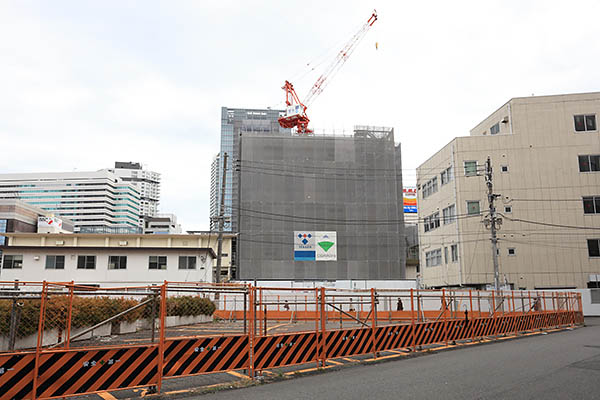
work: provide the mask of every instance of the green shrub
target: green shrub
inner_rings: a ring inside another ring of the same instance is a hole
[[[90,327],[135,306],[148,298],[139,301],[134,299],[121,297],[99,297],[75,296],[73,300],[71,322],[71,329]],[[196,296],[167,297],[167,316],[183,316],[212,315],[215,310],[215,305],[210,299]],[[68,316],[69,302],[69,297],[64,295],[56,296],[50,295],[45,304],[45,310],[44,326],[45,330],[52,329],[66,330],[66,324]],[[21,311],[17,336],[22,337],[37,333],[39,324],[40,300],[19,300]],[[9,335],[12,304],[12,300],[0,300],[0,335],[5,336]],[[130,323],[142,318],[151,318],[152,302],[149,303],[116,319],[114,323],[125,321]],[[156,307],[156,316],[159,317],[160,298],[157,298]]]

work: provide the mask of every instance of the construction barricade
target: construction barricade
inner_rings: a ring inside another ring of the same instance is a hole
[[[164,380],[188,376],[239,370],[253,378],[263,370],[308,363],[324,366],[327,359],[369,354],[376,358],[380,352],[401,349],[412,351],[435,344],[446,344],[583,324],[581,296],[577,293],[514,291],[436,290],[393,289],[347,290],[327,288],[270,288],[239,284],[215,284],[180,282],[168,282],[152,286],[105,288],[77,285],[71,282],[0,282],[0,399],[50,399],[105,391],[147,387],[160,392]]]

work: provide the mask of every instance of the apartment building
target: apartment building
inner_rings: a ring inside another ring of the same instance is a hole
[[[498,197],[495,202],[496,211],[503,221],[498,234],[498,257],[501,284],[518,289],[550,289],[598,287],[600,274],[600,139],[598,127],[600,115],[600,92],[592,93],[516,98],[510,100],[472,129],[469,136],[455,138],[421,165],[417,171],[419,211],[419,242],[422,282],[426,287],[446,287],[465,286],[482,288],[494,282],[490,232],[485,221],[489,211],[487,189],[483,171],[487,157],[491,158],[493,191]]]
[[[133,162],[115,162],[114,168],[107,169],[119,177],[124,181],[135,184],[140,193],[140,213],[142,218],[157,216],[160,199],[160,192],[161,174],[150,170],[143,169],[141,163]]]
[[[107,170],[98,171],[82,171],[51,173],[22,173],[0,174],[0,199],[18,199],[40,208],[57,216],[68,218],[73,222],[75,232],[102,233],[141,233],[142,227],[140,220],[140,191],[134,184],[124,181],[117,175]]]

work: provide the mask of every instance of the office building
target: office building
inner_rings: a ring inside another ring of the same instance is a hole
[[[0,199],[18,199],[40,208],[57,216],[67,218],[73,222],[75,232],[102,233],[141,233],[142,227],[140,220],[140,193],[136,186],[123,180],[112,172],[105,170],[101,171],[48,173],[26,173],[0,174]]]
[[[393,128],[357,126],[352,136],[298,135],[289,133],[257,132],[242,132],[240,137],[239,196],[234,203],[233,221],[239,221],[238,256],[238,278],[243,280],[262,279],[294,280],[403,279],[405,275],[405,248],[400,145],[395,145]]]
[[[161,174],[153,171],[145,170],[140,163],[132,162],[115,162],[114,168],[107,169],[118,176],[125,182],[129,182],[136,185],[140,193],[140,213],[142,218],[157,216],[160,200],[160,190]]]
[[[600,138],[598,127],[600,112],[600,93],[593,93],[513,98],[472,129],[469,136],[455,138],[425,161],[417,170],[417,182],[419,190],[419,241],[422,281],[427,287],[464,286],[482,289],[494,282],[494,274],[489,226],[488,190],[484,175],[487,156],[491,158],[493,192],[497,197],[494,208],[503,222],[498,233],[498,252],[500,284],[517,289],[556,289],[598,287],[600,272]]]
[[[221,135],[220,152],[211,165],[211,188],[210,209],[211,229],[215,230],[219,227],[216,218],[219,214],[222,190],[223,158],[224,152],[228,155],[225,194],[224,202],[226,219],[225,224],[225,230],[231,232],[237,232],[237,222],[232,215],[232,206],[237,203],[237,197],[239,181],[238,176],[234,171],[237,159],[239,161],[240,143],[239,138],[241,134],[254,132],[267,135],[272,134],[289,133],[290,129],[281,128],[277,119],[285,112],[281,110],[261,109],[244,109],[221,107]]]

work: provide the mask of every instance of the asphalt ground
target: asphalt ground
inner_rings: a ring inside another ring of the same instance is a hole
[[[600,319],[586,319],[587,326],[579,329],[523,337],[517,340],[504,340],[492,341],[480,346],[466,346],[457,351],[443,351],[430,353],[423,356],[373,365],[361,365],[356,368],[342,368],[329,373],[323,373],[235,390],[220,391],[207,395],[187,397],[191,399],[289,399],[363,399],[367,398],[386,399],[410,398],[489,399],[600,399]]]
[[[262,371],[262,376],[253,382],[244,375],[244,370],[164,380],[161,395],[152,395],[147,388],[110,392],[78,397],[76,399],[134,399],[142,397],[167,399],[190,398],[274,398],[283,399],[290,398],[339,398],[348,399],[368,397],[385,398],[455,398],[540,398],[539,392],[550,398],[600,398],[597,389],[582,392],[584,397],[572,395],[580,392],[578,382],[584,382],[583,386],[593,388],[600,376],[600,319],[586,319],[587,327],[573,330],[555,330],[546,335],[538,332],[520,336],[490,339],[447,346],[429,346],[414,354],[405,349],[383,352],[375,360],[371,354],[329,360],[324,368],[317,368],[314,363]],[[566,388],[577,386],[575,390],[543,392],[543,386],[529,384],[528,380],[551,380],[543,384],[554,383],[554,378],[546,378],[550,374],[557,374]],[[557,368],[567,368],[566,372],[556,372]],[[215,393],[208,394],[198,397],[198,393]],[[506,394],[500,391],[506,385]],[[487,386],[494,390],[487,393]],[[244,389],[227,390],[240,387]]]

